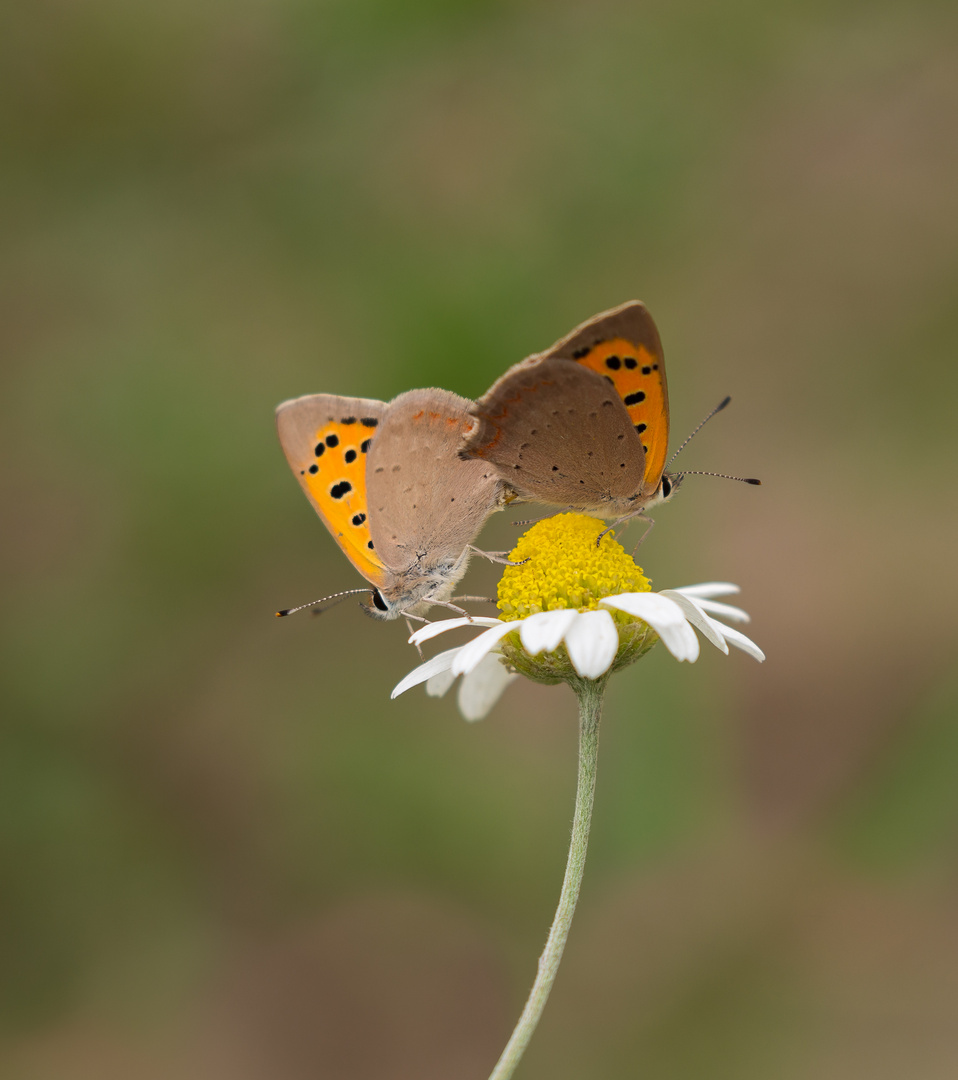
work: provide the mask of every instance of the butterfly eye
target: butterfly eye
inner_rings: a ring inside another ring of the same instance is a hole
[[[371,597],[373,605],[378,611],[387,612],[389,609],[381,593],[377,590],[373,592]]]
[[[663,499],[667,499],[673,491],[673,485],[667,476],[663,476],[661,483],[661,491]]]

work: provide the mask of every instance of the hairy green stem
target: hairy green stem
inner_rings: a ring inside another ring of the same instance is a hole
[[[596,777],[599,723],[606,679],[597,681],[583,679],[572,685],[579,700],[580,721],[578,778],[575,809],[571,840],[564,879],[558,905],[545,948],[539,959],[537,976],[518,1022],[489,1080],[509,1080],[519,1063],[538,1023],[553,985],[568,936],[582,881],[588,844]]]

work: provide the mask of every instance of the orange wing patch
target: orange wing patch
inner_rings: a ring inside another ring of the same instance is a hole
[[[644,483],[646,488],[656,488],[664,471],[668,448],[669,424],[668,401],[662,359],[651,352],[643,345],[638,345],[620,337],[598,343],[587,350],[576,350],[582,354],[573,356],[578,363],[609,379],[625,405],[645,451]]]
[[[385,581],[385,567],[375,553],[369,527],[366,488],[366,455],[376,430],[351,417],[340,421],[329,421],[317,428],[314,434],[311,464],[299,470],[299,479],[327,524],[337,542],[360,573],[376,586]]]

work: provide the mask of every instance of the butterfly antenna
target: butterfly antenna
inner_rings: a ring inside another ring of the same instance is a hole
[[[761,480],[754,478],[744,478],[727,474],[720,474],[712,472],[698,471],[684,471],[670,474],[673,479],[690,475],[699,475],[719,477],[742,482],[753,485],[761,486]]]
[[[368,587],[348,590],[325,597],[319,600],[275,612],[276,617],[282,617],[290,615],[304,609],[315,607],[320,604],[326,604],[328,600],[333,602],[315,613],[320,614],[335,606],[348,596],[368,592]]]
[[[704,425],[727,406],[731,400],[731,396],[726,396],[693,430],[682,443],[673,453],[666,464],[665,468],[668,469],[672,462],[684,448],[701,429]]]

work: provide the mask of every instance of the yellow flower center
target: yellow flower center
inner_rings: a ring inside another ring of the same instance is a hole
[[[581,514],[563,513],[538,522],[521,537],[508,558],[523,565],[507,567],[498,586],[498,607],[503,621],[517,620],[542,611],[571,608],[585,610],[597,608],[600,598],[621,593],[651,591],[651,583],[610,532],[596,545],[596,538],[606,526],[603,521]]]

